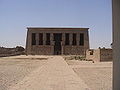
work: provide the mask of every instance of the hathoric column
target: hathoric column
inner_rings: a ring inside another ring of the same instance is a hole
[[[113,10],[113,90],[120,90],[120,0],[112,0]]]

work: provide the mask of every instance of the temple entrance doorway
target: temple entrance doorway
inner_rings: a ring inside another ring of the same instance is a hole
[[[61,55],[61,45],[62,37],[62,33],[54,33],[54,43],[55,41],[54,46],[54,55]]]

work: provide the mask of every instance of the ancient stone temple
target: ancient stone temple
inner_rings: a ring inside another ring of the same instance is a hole
[[[39,55],[85,55],[86,50],[89,49],[89,36],[88,29],[90,28],[27,28],[28,30],[27,34],[26,47],[26,54]]]

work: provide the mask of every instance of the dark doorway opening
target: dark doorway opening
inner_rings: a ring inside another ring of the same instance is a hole
[[[54,48],[54,55],[61,55],[61,45],[62,37],[62,33],[54,33],[54,39],[55,43]]]

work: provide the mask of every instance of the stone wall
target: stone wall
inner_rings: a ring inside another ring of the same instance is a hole
[[[90,49],[86,51],[86,59],[88,60],[92,60],[96,62],[105,61],[112,61],[112,55],[113,57],[112,53],[112,49],[100,48],[98,49]]]
[[[34,55],[52,55],[53,54],[52,50],[52,46],[46,46],[48,45],[40,46],[36,45],[38,46],[32,46],[31,49],[31,54]]]
[[[100,57],[101,59],[99,60],[104,61],[112,61],[112,55],[113,57],[112,53],[112,49],[101,49],[100,52]]]
[[[17,55],[26,54],[24,52],[24,48],[22,47],[17,46],[16,48],[10,48],[0,47],[0,57],[13,56]]]
[[[67,55],[85,55],[85,51],[84,47],[74,46],[64,46],[64,54]]]
[[[99,62],[100,60],[100,50],[98,49],[89,49],[91,50],[87,50],[86,53],[86,59],[88,60],[92,60],[96,62]]]

